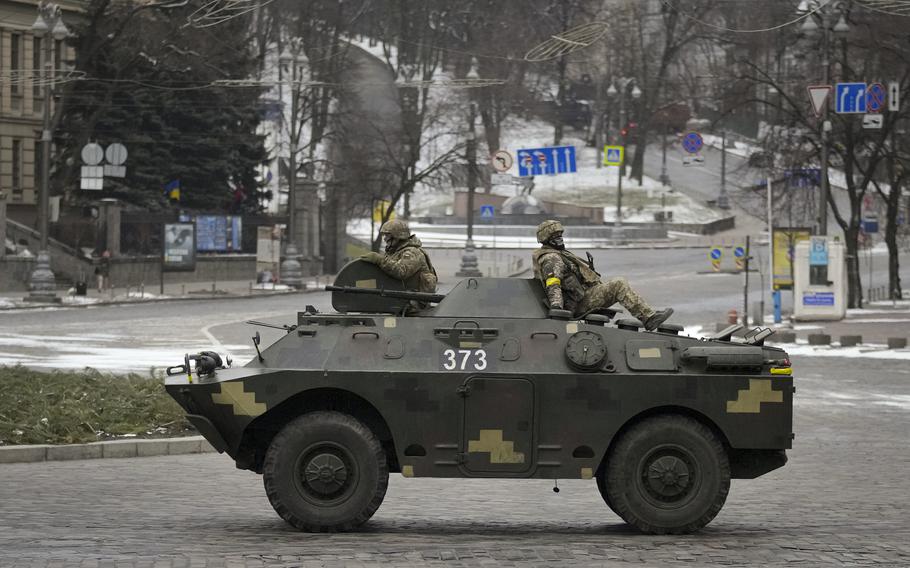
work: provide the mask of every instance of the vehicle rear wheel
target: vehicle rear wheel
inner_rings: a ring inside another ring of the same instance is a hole
[[[605,479],[606,473],[602,473],[604,474],[594,476],[596,477],[597,487],[604,501],[611,510],[618,515],[619,515],[612,503],[609,496],[608,492],[606,488],[606,483]]]
[[[369,428],[349,415],[327,411],[306,414],[290,422],[274,438],[266,454],[263,469],[264,483],[267,495],[276,512],[287,522],[300,530],[310,532],[330,532],[351,530],[365,522],[375,513],[384,498],[388,484],[388,467],[386,457],[379,441]]]
[[[627,523],[646,533],[659,534],[682,534],[694,532],[709,523],[722,508],[729,490],[730,480],[730,468],[727,455],[721,442],[708,427],[689,417],[678,415],[666,415],[648,419],[635,425],[624,434],[611,452],[606,468],[605,500]]]

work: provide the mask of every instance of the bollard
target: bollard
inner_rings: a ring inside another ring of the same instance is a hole
[[[853,347],[859,345],[862,341],[862,335],[844,335],[840,337],[840,347]]]
[[[775,343],[796,343],[796,333],[792,331],[776,331],[774,335],[772,335],[770,339]]]
[[[907,347],[907,337],[889,337],[887,340],[887,344],[889,349],[903,349]]]
[[[830,345],[831,341],[831,337],[829,334],[819,333],[815,333],[813,334],[809,334],[808,341],[810,345],[820,346],[825,345]]]

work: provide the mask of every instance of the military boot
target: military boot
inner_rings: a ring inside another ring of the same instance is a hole
[[[657,311],[644,322],[645,330],[652,331],[656,329],[668,319],[674,312],[673,308],[668,308],[664,310]]]

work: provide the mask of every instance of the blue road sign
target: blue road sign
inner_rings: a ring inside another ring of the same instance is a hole
[[[689,132],[683,137],[682,146],[685,151],[693,154],[699,152],[703,145],[703,138],[698,132]]]
[[[620,148],[607,148],[606,156],[605,161],[609,164],[621,164],[622,160],[622,152]]]
[[[866,102],[867,112],[872,113],[878,113],[882,111],[885,105],[886,91],[884,86],[880,83],[873,83],[868,86],[866,93]]]
[[[521,149],[517,152],[518,159],[519,177],[523,177],[539,175],[551,175],[576,172],[576,159],[574,146],[552,147]]]
[[[722,255],[722,250],[719,248],[715,247],[711,249],[710,254],[710,258],[713,260],[718,260],[720,259]]]
[[[862,220],[862,231],[867,234],[871,234],[878,233],[879,229],[879,223],[878,219],[867,218]]]
[[[734,248],[734,255],[736,258],[740,258],[744,256],[745,254],[745,250],[742,246],[738,246]]]
[[[865,83],[837,83],[835,90],[836,97],[835,104],[835,112],[841,114],[858,114],[867,112],[867,98],[866,94],[867,88]]]
[[[820,185],[821,177],[821,170],[818,168],[798,168],[784,171],[784,176],[788,181],[789,187],[805,188],[810,187],[815,187]]]
[[[494,214],[495,210],[493,205],[480,205],[480,218],[486,218],[490,219],[494,218]]]
[[[810,266],[828,266],[828,252],[827,241],[825,237],[810,237],[810,247],[809,262]]]

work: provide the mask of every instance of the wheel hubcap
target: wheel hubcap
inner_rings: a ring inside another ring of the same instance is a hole
[[[679,446],[654,448],[640,463],[639,476],[639,485],[641,494],[654,505],[663,508],[677,508],[682,506],[692,499],[697,492],[699,481],[697,463],[692,454]]]
[[[304,471],[305,481],[309,488],[321,495],[330,495],[343,487],[348,477],[348,471],[343,461],[335,455],[328,453],[321,453],[312,458],[306,466]]]

